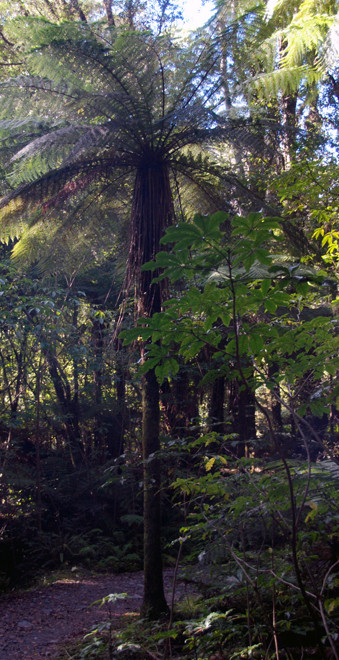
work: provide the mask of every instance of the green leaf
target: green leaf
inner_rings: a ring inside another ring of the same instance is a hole
[[[143,375],[147,373],[151,370],[158,366],[160,357],[149,357],[140,365],[139,369],[139,373]]]
[[[225,313],[219,313],[219,317],[225,327],[229,327],[231,320],[231,314]]]
[[[255,334],[254,332],[249,335],[249,348],[251,352],[254,356],[256,356],[262,351],[264,344],[264,338],[256,332]]]
[[[207,472],[209,472],[213,467],[215,463],[216,459],[215,457],[211,457],[205,464],[206,473]]]
[[[155,373],[158,381],[161,385],[165,379],[175,375],[178,373],[180,366],[177,360],[173,358],[168,358],[163,360],[163,362],[157,365],[155,369]]]
[[[325,601],[324,605],[327,612],[330,616],[339,606],[339,597],[335,598],[330,598],[326,600]]]
[[[138,326],[124,331],[122,331],[119,336],[123,341],[123,345],[127,346],[136,341],[142,340],[145,341],[151,337],[151,329],[148,327],[142,327]]]
[[[265,311],[266,311],[273,314],[276,312],[277,305],[271,299],[267,299],[265,302]]]
[[[263,279],[261,283],[261,291],[264,297],[265,296],[266,296],[271,286],[271,280],[269,279]]]

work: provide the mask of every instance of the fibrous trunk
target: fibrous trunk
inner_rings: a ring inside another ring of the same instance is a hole
[[[170,221],[172,213],[172,202],[168,166],[153,152],[143,156],[136,174],[132,212],[132,223],[128,279],[137,282],[138,302],[138,312],[141,317],[150,317],[161,309],[162,283],[151,283],[155,274],[148,271],[140,271],[143,264],[154,258],[160,247],[160,239],[166,226]],[[141,612],[144,617],[157,619],[169,610],[164,596],[161,555],[160,494],[160,462],[158,454],[160,449],[159,429],[160,423],[159,398],[159,387],[154,370],[150,370],[143,378],[142,387],[142,429],[144,480],[144,594]],[[146,346],[142,350],[144,356]]]

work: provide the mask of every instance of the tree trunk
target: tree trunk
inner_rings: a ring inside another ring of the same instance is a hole
[[[156,150],[152,152],[146,151],[137,171],[134,186],[131,223],[131,237],[127,277],[127,285],[134,279],[137,283],[139,316],[149,318],[161,310],[161,302],[164,284],[160,282],[154,283],[152,279],[160,273],[141,270],[142,265],[154,258],[160,248],[160,239],[173,214],[173,205],[168,166]],[[160,426],[159,387],[154,370],[150,370],[143,378],[142,387],[142,426],[144,473],[144,596],[141,612],[144,617],[157,619],[169,610],[164,595],[161,559],[160,490],[160,461],[158,457],[154,458],[154,454],[160,450]]]
[[[40,454],[41,444],[40,419],[40,410],[41,400],[40,402],[41,388],[42,354],[41,352],[40,355],[36,377],[36,384],[35,403],[36,407],[35,432],[35,445],[36,467],[36,497],[37,515],[38,529],[40,533],[42,530],[42,507],[41,484],[41,452]]]
[[[287,170],[290,168],[296,148],[295,136],[296,122],[296,115],[297,101],[298,97],[297,93],[283,95],[280,101],[280,105],[283,125],[282,148],[284,163],[284,169]],[[281,41],[279,49],[282,56],[284,55],[284,50],[287,42]]]
[[[118,455],[121,455],[124,451],[124,440],[125,432],[128,427],[127,417],[126,394],[126,386],[125,365],[123,361],[123,348],[120,340],[116,340],[116,389],[117,411],[118,425],[120,428],[120,434],[118,450]]]
[[[112,0],[103,0],[103,2],[106,13],[108,25],[111,27],[113,27],[115,26],[115,22],[112,10]]]
[[[103,355],[104,339],[103,332],[104,328],[100,318],[94,317],[92,320],[91,337],[91,341],[93,349],[94,359],[93,379],[94,387],[95,415],[94,442],[95,447],[101,452],[104,452],[105,448],[105,433],[103,429],[102,410],[102,396],[103,374]]]
[[[168,607],[165,599],[163,587],[160,533],[160,481],[160,461],[157,455],[160,449],[159,432],[160,413],[159,408],[159,387],[154,370],[150,370],[143,378],[142,399],[142,419],[144,494],[144,591],[141,615],[150,619],[158,619],[162,614],[168,614]]]
[[[272,391],[271,400],[271,404],[272,420],[275,431],[281,432],[283,424],[282,419],[281,405],[280,400],[281,396],[279,383],[280,382],[276,381],[273,387]],[[270,381],[274,380],[275,376],[279,371],[279,367],[277,363],[271,363],[268,368],[268,374]]]
[[[73,11],[76,16],[78,16],[81,21],[87,23],[87,19],[82,9],[79,4],[78,0],[71,0],[71,6]]]
[[[70,385],[65,375],[61,377],[61,368],[55,355],[50,348],[43,346],[42,350],[46,359],[50,376],[54,387],[58,402],[64,415],[64,425],[68,441],[71,460],[73,467],[82,461],[82,456],[83,450],[80,438],[79,422],[77,401],[72,398]]]
[[[220,377],[215,379],[212,385],[208,408],[208,427],[210,431],[214,431],[218,434],[225,433],[224,407],[225,389],[225,376]]]
[[[237,381],[232,381],[231,386],[230,395],[229,399],[230,413],[232,417],[232,431],[238,435],[238,441],[235,452],[238,458],[248,455],[248,446],[256,437],[255,412],[255,399],[254,392],[249,389],[242,388]]]

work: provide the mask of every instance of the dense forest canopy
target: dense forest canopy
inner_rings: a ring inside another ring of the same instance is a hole
[[[177,657],[338,658],[338,395],[338,108],[338,3],[332,0],[217,1],[207,24],[192,33],[181,24],[181,7],[170,1],[144,2],[129,0],[22,0],[0,3],[0,187],[0,403],[1,518],[0,577],[4,589],[36,574],[39,568],[80,563],[101,571],[144,567],[142,616],[150,620],[169,615],[162,582],[162,562],[183,560],[189,577],[203,582],[209,598],[197,610],[174,625],[172,612],[162,657],[172,657],[171,644],[178,644]]]

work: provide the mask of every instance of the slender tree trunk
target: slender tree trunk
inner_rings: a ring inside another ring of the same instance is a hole
[[[273,387],[271,399],[271,406],[273,427],[276,432],[281,432],[283,424],[282,420],[281,405],[280,400],[281,396],[279,383],[277,381]],[[270,379],[274,378],[275,374],[278,374],[279,368],[276,363],[271,363],[268,368],[268,375]]]
[[[283,96],[281,103],[282,113],[284,128],[284,133],[282,143],[285,169],[289,169],[291,165],[296,146],[295,139],[296,115],[297,94]]]
[[[224,408],[225,388],[225,377],[221,376],[213,382],[210,397],[208,409],[208,426],[210,431],[214,431],[219,434],[223,434],[225,431]]]
[[[131,230],[131,238],[127,279],[138,281],[138,290],[139,294],[138,307],[139,315],[149,318],[161,310],[161,302],[163,286],[160,282],[154,283],[153,279],[158,274],[140,270],[142,265],[154,258],[160,247],[160,239],[173,213],[173,205],[168,166],[157,152],[146,152],[136,174],[132,207]],[[161,557],[160,465],[160,461],[157,455],[160,449],[160,426],[159,387],[154,370],[150,370],[143,378],[142,387],[142,425],[144,484],[144,594],[141,612],[142,616],[155,619],[168,612],[168,608],[164,594]]]
[[[51,0],[44,0],[44,3],[47,7],[56,21],[58,18],[58,16],[55,10],[54,9],[52,2],[49,1]]]
[[[238,381],[231,382],[231,388],[229,400],[230,410],[232,418],[232,431],[238,435],[239,441],[236,450],[236,455],[239,457],[246,456],[248,452],[248,446],[256,438],[255,411],[255,398],[254,393],[249,389],[242,388]]]
[[[35,431],[35,442],[36,464],[36,486],[37,508],[37,515],[38,529],[41,533],[42,527],[42,508],[41,485],[41,456],[40,452],[41,448],[40,419],[40,404],[41,382],[42,360],[42,352],[40,354],[36,378],[36,391],[35,400],[36,408]]]
[[[144,594],[141,615],[151,619],[157,619],[162,614],[167,614],[168,610],[164,595],[162,573],[161,547],[159,530],[161,522],[160,517],[160,462],[158,454],[160,448],[159,433],[160,414],[159,409],[159,387],[154,370],[150,370],[143,378],[142,399],[142,411],[144,482]]]
[[[183,438],[188,436],[195,435],[199,413],[198,392],[199,394],[198,380],[192,366],[182,364],[177,375],[172,380],[171,384],[166,380],[161,387],[161,403],[164,421],[164,426],[167,433],[173,437]],[[196,435],[199,435],[199,429]]]
[[[71,6],[73,11],[76,16],[78,16],[81,21],[87,23],[87,19],[82,9],[79,4],[79,1],[77,0],[71,0]]]
[[[73,395],[71,398],[71,407],[73,411],[73,422],[78,438],[80,438],[80,431],[79,422],[80,418],[79,397],[79,362],[78,353],[75,351],[73,359]],[[78,318],[78,309],[76,305],[74,305],[73,314],[73,319],[72,321],[74,336],[76,339],[76,344],[79,345]]]
[[[117,340],[116,345],[116,387],[117,413],[118,425],[120,429],[119,437],[118,456],[124,452],[124,438],[126,427],[128,426],[127,422],[126,391],[126,387],[125,366],[123,362],[123,348],[120,340]]]
[[[134,21],[135,17],[135,8],[134,8],[132,0],[127,0],[125,7],[126,16],[127,16],[128,25],[131,30],[135,29]]]
[[[115,22],[112,10],[112,0],[103,0],[103,2],[106,13],[108,25],[111,27],[113,27],[115,26]]]
[[[80,440],[80,435],[78,413],[77,406],[72,399],[70,385],[65,375],[61,376],[61,368],[55,355],[52,350],[44,347],[43,352],[47,362],[50,375],[60,407],[65,417],[64,425],[66,432],[71,460],[73,465],[79,464],[82,459],[82,446]]]
[[[287,94],[282,96],[280,104],[283,126],[282,149],[284,160],[284,167],[287,171],[290,168],[296,148],[295,137],[296,119],[297,93],[292,94]],[[280,51],[283,55],[286,43],[281,40],[280,47]]]
[[[105,446],[105,433],[103,429],[102,416],[101,417],[102,407],[103,361],[103,347],[104,343],[103,336],[103,325],[98,318],[93,318],[92,321],[91,336],[91,340],[94,356],[94,364],[93,375],[94,389],[95,411],[94,445],[100,452],[104,452]]]

